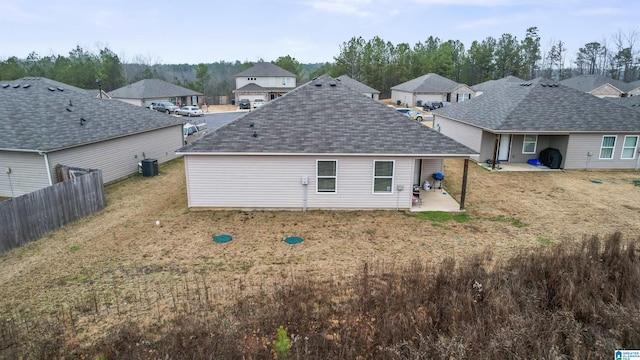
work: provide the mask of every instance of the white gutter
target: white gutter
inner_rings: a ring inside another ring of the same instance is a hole
[[[341,156],[364,157],[389,157],[430,158],[454,157],[465,158],[476,155],[480,153],[462,154],[384,154],[375,154],[341,153],[267,153],[259,152],[261,153],[243,152],[175,152],[176,155],[198,155],[205,156],[209,155],[228,156],[236,156],[240,155],[249,156],[325,156]]]
[[[43,156],[46,168],[46,172],[48,176],[49,183],[49,187],[53,185],[49,161],[47,152],[39,151],[38,154]]]

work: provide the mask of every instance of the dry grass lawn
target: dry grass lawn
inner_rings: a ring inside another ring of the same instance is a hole
[[[364,211],[360,212],[324,211],[292,212],[190,211],[187,207],[183,161],[177,160],[160,167],[160,175],[151,178],[133,177],[106,187],[107,207],[99,213],[70,225],[40,240],[0,256],[1,313],[4,319],[55,314],[66,309],[72,313],[77,331],[73,341],[87,341],[122,321],[134,319],[141,322],[159,322],[181,298],[188,297],[193,286],[207,286],[212,295],[210,301],[224,304],[239,294],[270,288],[295,276],[315,276],[325,280],[356,274],[364,262],[399,267],[416,259],[429,263],[451,256],[460,259],[490,248],[496,257],[508,257],[518,252],[595,234],[606,235],[619,230],[626,238],[637,238],[640,227],[640,188],[632,183],[640,174],[632,171],[490,172],[471,163],[466,204],[468,221],[428,222],[397,211]],[[463,161],[447,161],[445,188],[459,199]],[[223,233],[233,235],[233,241],[223,244],[213,243],[212,236]],[[293,235],[304,237],[304,243],[289,246],[282,239]]]

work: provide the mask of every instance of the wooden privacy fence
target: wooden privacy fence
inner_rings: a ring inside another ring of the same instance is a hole
[[[105,207],[104,185],[101,171],[74,168],[57,165],[56,170],[58,177],[65,180],[50,186],[0,203],[0,253],[22,246],[29,242],[42,237],[74,221],[87,216]]]

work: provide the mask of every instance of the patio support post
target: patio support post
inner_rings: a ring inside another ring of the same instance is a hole
[[[464,166],[462,184],[461,194],[460,203],[460,211],[464,210],[464,207],[466,195],[467,182],[468,172],[469,159],[465,159],[464,162]]]
[[[498,134],[496,134],[496,138],[495,139],[493,155],[492,164],[492,170],[495,169],[497,160],[498,153],[499,139],[500,135]]]

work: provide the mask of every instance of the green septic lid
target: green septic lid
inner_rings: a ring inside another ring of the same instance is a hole
[[[284,241],[288,244],[297,244],[302,242],[304,240],[300,237],[295,236],[291,237],[286,237]]]
[[[232,240],[232,236],[231,235],[221,234],[222,235],[217,235],[213,237],[214,242],[219,243],[224,243],[228,242]]]

